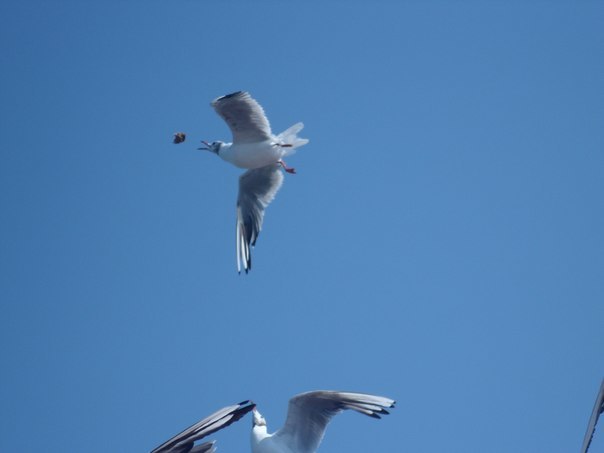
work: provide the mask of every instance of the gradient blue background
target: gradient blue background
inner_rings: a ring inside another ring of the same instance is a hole
[[[602,321],[604,314],[604,6],[600,1],[394,2],[59,1],[7,0],[0,4],[0,204],[0,299],[0,452],[146,452],[215,409],[245,399],[255,399],[273,429],[281,426],[289,396],[312,389],[348,389],[387,395],[399,401],[392,415],[379,422],[354,414],[340,415],[330,427],[321,452],[571,452],[579,449],[604,368]],[[310,143],[287,162],[296,168],[268,211],[250,275],[237,275],[235,264],[234,217],[239,170],[196,148],[198,140],[231,139],[227,128],[208,105],[214,97],[246,89],[265,107],[276,133],[301,120]],[[248,451],[249,418],[216,435],[221,453]],[[187,143],[171,145],[173,131],[187,131]],[[604,452],[604,431],[594,439],[592,452]]]

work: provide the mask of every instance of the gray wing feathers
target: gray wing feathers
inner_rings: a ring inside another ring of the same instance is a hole
[[[210,104],[227,124],[232,132],[234,143],[253,143],[268,140],[272,138],[271,128],[268,120],[261,106],[246,92],[239,91],[216,99]]]
[[[247,273],[251,267],[251,258],[250,247],[254,246],[262,227],[265,209],[275,197],[283,182],[283,175],[278,164],[272,164],[267,166],[246,171],[239,179],[239,191],[237,203],[237,221],[236,230],[238,271],[241,272],[241,265]]]
[[[216,453],[215,441],[211,441],[195,446],[193,442],[179,444],[170,449],[169,453]]]
[[[189,453],[214,453],[216,452],[215,441],[211,441],[213,442],[207,442],[194,447]]]
[[[241,418],[256,406],[249,401],[245,401],[236,405],[226,407],[214,413],[183,431],[150,452],[153,453],[210,453],[214,451],[213,442],[208,442],[194,447],[194,442],[203,438],[233,423]]]
[[[353,410],[374,418],[378,418],[389,413],[386,409],[394,407],[395,401],[384,397],[358,393],[331,391],[317,391],[300,394],[290,400],[286,424],[274,435],[283,438],[291,446],[294,451],[307,452],[315,452],[321,442],[328,424],[332,417],[344,410]]]
[[[596,425],[601,414],[604,413],[604,380],[603,380],[600,387],[598,395],[595,402],[593,410],[589,420],[587,430],[585,435],[581,453],[587,453],[588,450],[594,435]]]

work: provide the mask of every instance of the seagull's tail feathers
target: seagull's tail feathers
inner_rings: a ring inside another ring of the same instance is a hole
[[[284,148],[286,151],[284,156],[288,156],[296,152],[296,148],[300,147],[308,143],[310,141],[307,139],[301,138],[297,136],[297,133],[301,131],[304,127],[304,123],[300,122],[295,124],[277,136],[279,143],[286,145],[290,145],[286,148]]]

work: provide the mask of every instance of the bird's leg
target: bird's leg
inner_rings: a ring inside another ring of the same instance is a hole
[[[295,168],[289,167],[287,166],[283,160],[279,160],[278,163],[282,166],[285,171],[291,174],[296,174],[296,172]]]

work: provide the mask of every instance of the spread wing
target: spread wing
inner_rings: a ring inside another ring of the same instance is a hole
[[[588,424],[587,430],[585,435],[581,453],[587,453],[592,440],[599,417],[604,411],[604,380],[603,380],[591,415]]]
[[[200,445],[194,446],[194,442],[203,438],[224,428],[237,421],[256,406],[251,401],[244,401],[244,402],[221,409],[183,431],[150,452],[153,453],[212,453],[214,450],[214,442],[207,442]]]
[[[237,269],[240,273],[242,264],[246,274],[251,268],[251,259],[250,246],[254,246],[262,227],[265,209],[275,197],[283,182],[283,175],[278,164],[273,164],[266,166],[246,171],[239,179],[239,191],[237,203],[237,221],[236,225],[237,259]]]
[[[289,403],[288,413],[285,425],[273,436],[277,442],[287,445],[289,450],[304,453],[314,453],[321,442],[328,424],[332,417],[344,410],[350,409],[374,418],[382,418],[379,416],[390,413],[385,409],[394,407],[395,401],[388,398],[366,394],[334,391],[314,391],[301,394],[292,398]]]
[[[246,92],[240,91],[217,98],[210,104],[220,116],[224,119],[231,131],[233,136],[233,143],[252,143],[259,142],[271,139],[272,135],[270,125],[262,107]]]

